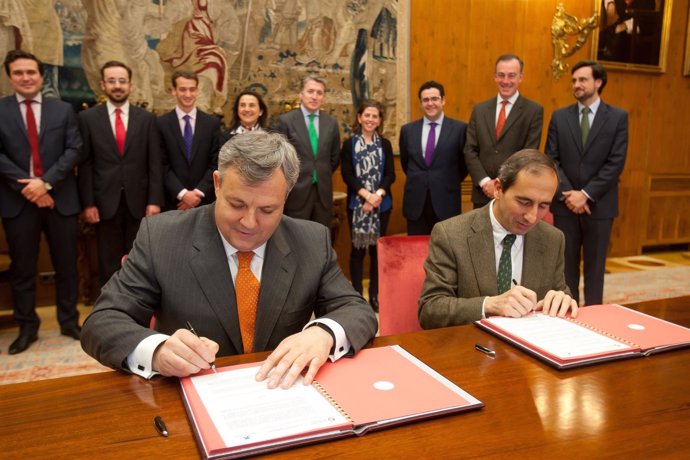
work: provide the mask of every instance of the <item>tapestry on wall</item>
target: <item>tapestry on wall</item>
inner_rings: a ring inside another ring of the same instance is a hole
[[[131,102],[160,113],[174,108],[174,99],[169,92],[171,74],[176,70],[192,70],[199,75],[201,92],[197,105],[204,110],[230,117],[234,95],[248,87],[264,95],[273,116],[297,104],[301,79],[310,74],[327,81],[328,90],[325,109],[340,119],[343,132],[347,134],[354,117],[353,109],[366,97],[378,99],[386,108],[386,136],[395,137],[401,116],[396,112],[407,108],[397,100],[408,98],[398,71],[401,57],[401,31],[406,31],[408,1],[384,0],[1,0],[0,5],[0,51],[3,55],[16,46],[31,52],[45,63],[44,92],[71,102],[78,108],[93,104],[101,96],[99,67],[107,60],[123,61],[133,69]],[[12,91],[4,74],[0,86],[3,95]]]

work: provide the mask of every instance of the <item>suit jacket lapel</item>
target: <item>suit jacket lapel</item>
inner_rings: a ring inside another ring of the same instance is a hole
[[[190,267],[209,304],[218,318],[235,349],[240,353],[243,349],[236,303],[236,296],[226,254],[219,234],[215,222],[213,206],[209,206],[205,212],[206,223],[198,226],[193,238],[193,246],[198,252],[190,261]]]
[[[519,96],[506,119],[506,121],[499,137],[499,138],[503,137],[513,124],[515,124],[516,120],[521,117],[524,107],[523,98]]]
[[[11,95],[13,96],[8,96],[6,106],[8,107],[9,113],[11,117],[17,125],[17,127],[23,134],[28,145],[29,144],[28,134],[25,122],[22,116],[20,107],[15,95]],[[40,130],[39,137],[41,133],[42,135],[43,130]]]
[[[306,121],[300,108],[294,110],[293,121],[297,133],[303,145],[311,147],[311,142],[309,137],[308,128]],[[321,127],[320,116],[319,118],[319,127]],[[320,139],[323,136],[319,136]]]
[[[112,153],[117,156],[120,157],[114,132],[110,122],[109,114],[108,113],[107,106],[105,103],[98,106],[97,118],[96,122],[100,125],[97,132],[101,133],[107,141],[106,141],[111,147]],[[129,125],[131,126],[131,117]],[[126,147],[127,141],[125,145]]]
[[[573,139],[574,145],[577,145],[581,155],[584,151],[584,147],[582,144],[582,140],[581,129],[579,120],[578,105],[573,103],[567,110],[567,123],[570,129]]]
[[[181,155],[186,162],[186,150],[183,137],[175,109],[173,109],[167,116],[165,121],[168,127],[172,132],[176,142],[178,149],[177,154]],[[196,127],[198,130],[199,126],[198,119],[197,120]],[[195,138],[196,136],[196,130],[195,132]]]
[[[522,277],[521,284],[531,289],[535,290],[541,285],[541,281],[545,275],[539,267],[543,267],[542,261],[545,256],[546,248],[544,244],[545,239],[542,234],[538,225],[524,236]]]
[[[487,295],[493,296],[498,294],[495,260],[495,254],[493,238],[493,232],[489,215],[489,209],[487,205],[477,215],[471,226],[472,232],[468,237],[468,244],[472,265],[474,269],[479,291],[487,293]]]
[[[481,116],[482,116],[485,125],[490,134],[490,138],[491,138],[494,145],[498,142],[495,136],[496,119],[496,115],[497,101],[494,97],[488,104],[484,106],[484,110]],[[505,131],[505,125],[504,128]]]
[[[297,269],[296,261],[290,256],[291,250],[281,224],[269,240],[267,245],[261,279],[261,284],[259,298],[259,304],[257,312],[255,336],[255,349],[260,350],[265,349],[276,327],[286,304],[287,297]]]

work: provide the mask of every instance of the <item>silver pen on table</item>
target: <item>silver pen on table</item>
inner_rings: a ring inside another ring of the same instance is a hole
[[[186,325],[187,329],[191,332],[196,336],[199,337],[199,336],[189,321],[186,321]],[[215,362],[210,362],[209,364],[211,369],[214,373],[217,373]]]

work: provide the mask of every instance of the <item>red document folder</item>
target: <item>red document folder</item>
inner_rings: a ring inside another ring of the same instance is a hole
[[[368,431],[408,422],[483,407],[482,403],[398,346],[364,349],[351,359],[342,359],[335,363],[327,363],[320,369],[313,386],[300,389],[318,393],[318,397],[337,412],[328,415],[329,421],[316,425],[306,426],[297,419],[305,415],[304,410],[287,412],[280,415],[281,432],[273,438],[270,433],[259,433],[248,426],[242,426],[243,432],[256,436],[257,441],[233,442],[232,430],[225,429],[225,438],[222,434],[224,419],[211,416],[217,409],[205,403],[199,392],[201,377],[206,379],[205,384],[209,384],[209,379],[219,381],[220,374],[245,372],[261,363],[218,368],[219,374],[205,374],[181,379],[183,400],[204,458],[236,458],[329,439],[362,434]],[[255,395],[258,405],[263,397],[277,397],[290,407],[297,406],[298,391],[277,389],[269,390],[264,387]]]
[[[555,318],[538,313],[521,318],[491,317],[475,322],[477,326],[499,337],[559,369],[563,369],[627,358],[646,356],[663,351],[690,346],[690,329],[619,305],[608,304],[583,307],[578,310],[577,317]],[[532,322],[535,327],[522,327]],[[562,337],[551,337],[560,333]]]

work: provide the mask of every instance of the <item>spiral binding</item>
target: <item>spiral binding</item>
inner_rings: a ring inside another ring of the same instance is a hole
[[[340,405],[334,398],[332,398],[328,392],[318,381],[314,380],[312,384],[331,404],[338,412],[346,418],[349,422],[354,424],[354,421]]]

